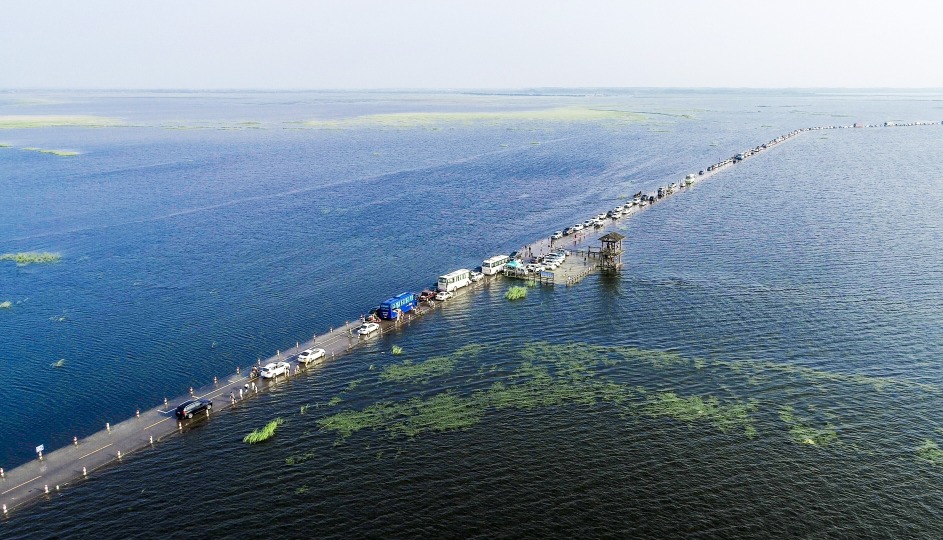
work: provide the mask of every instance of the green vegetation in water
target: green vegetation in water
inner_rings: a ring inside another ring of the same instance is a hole
[[[19,129],[53,127],[108,127],[124,125],[124,122],[118,119],[98,116],[86,115],[6,115],[0,117],[0,129]]]
[[[402,347],[398,346],[399,345],[395,345],[392,347],[391,354],[394,355],[402,355],[403,351]]]
[[[40,153],[54,155],[64,157],[68,157],[80,155],[80,153],[75,151],[62,150],[48,149],[44,149],[33,147],[24,147],[23,150],[27,151],[31,151]]]
[[[526,298],[527,294],[527,287],[521,286],[513,286],[508,289],[505,295],[506,300],[512,301]]]
[[[780,408],[779,417],[789,428],[789,434],[793,441],[800,444],[819,446],[835,443],[838,439],[837,433],[833,425],[828,424],[823,428],[816,428],[812,427],[795,416],[794,407],[786,405]]]
[[[524,361],[506,380],[493,383],[489,388],[463,396],[449,391],[433,395],[424,399],[414,398],[404,402],[382,401],[361,410],[345,410],[318,420],[320,429],[334,431],[343,439],[363,429],[375,430],[384,429],[394,435],[416,436],[422,433],[466,429],[479,423],[488,410],[518,409],[523,410],[570,405],[591,406],[606,404],[619,407],[624,413],[630,411],[654,417],[664,416],[683,421],[707,421],[725,433],[740,429],[750,438],[757,435],[750,414],[757,408],[753,402],[745,403],[736,401],[724,403],[714,396],[698,396],[680,397],[673,393],[651,394],[642,388],[619,384],[598,376],[589,368],[617,361],[610,358],[597,356],[591,345],[553,345],[540,343],[529,345],[520,351]]]
[[[922,460],[936,466],[943,466],[943,452],[937,443],[930,439],[925,439],[921,445],[916,450],[917,457]]]
[[[311,489],[307,486],[309,485],[304,485],[300,487],[299,487],[294,490],[295,495],[302,495],[307,494],[310,490]]]
[[[553,123],[599,122],[628,123],[645,120],[646,116],[638,113],[609,109],[598,109],[578,107],[563,107],[540,110],[485,112],[412,112],[366,115],[337,120],[312,120],[304,123],[307,127],[325,128],[378,127],[410,128],[421,127],[432,127],[444,124],[454,125],[501,124],[510,122]]]
[[[250,444],[255,444],[263,442],[273,437],[278,427],[284,423],[283,419],[279,417],[265,425],[263,428],[254,430],[244,437],[243,441]]]
[[[58,263],[61,259],[60,253],[42,252],[20,252],[18,253],[7,253],[0,255],[0,261],[12,261],[21,266],[32,264],[39,264]]]
[[[752,439],[758,434],[753,424],[749,413],[755,412],[757,407],[753,402],[745,403],[735,402],[724,405],[715,396],[709,396],[705,399],[699,396],[680,397],[673,392],[661,392],[643,406],[645,411],[650,416],[666,416],[685,422],[691,422],[701,420],[709,422],[723,433],[728,433],[738,428],[743,428],[745,436]]]
[[[0,309],[11,309],[13,305],[12,301],[8,300],[5,301],[1,302],[0,303]]]
[[[0,143],[0,148],[12,148],[12,145],[3,143]]]
[[[451,373],[459,361],[479,354],[482,349],[481,345],[469,344],[458,349],[449,355],[430,358],[424,362],[414,363],[409,360],[388,366],[382,371],[379,377],[382,382],[402,382],[406,381],[425,382],[435,377]]]
[[[334,396],[328,401],[327,405],[330,406],[335,406],[339,404],[344,400],[338,396]]]
[[[303,463],[314,458],[316,455],[314,451],[310,451],[303,454],[295,454],[285,459],[285,464],[290,466]]]
[[[305,404],[300,407],[300,414],[304,415],[305,414],[306,414],[310,406],[310,404]]]
[[[56,368],[60,368],[64,367],[65,363],[65,359],[63,358],[62,358],[50,364],[50,367]]]

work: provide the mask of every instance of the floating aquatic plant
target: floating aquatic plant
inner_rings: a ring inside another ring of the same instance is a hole
[[[511,301],[522,299],[526,297],[527,293],[527,288],[522,286],[513,286],[505,293],[505,298]]]
[[[65,359],[63,358],[62,358],[50,364],[50,367],[56,368],[60,368],[64,367],[65,363]]]
[[[833,425],[828,424],[823,428],[814,428],[795,416],[794,407],[786,405],[780,408],[779,418],[790,427],[789,433],[794,442],[801,444],[820,446],[836,442],[838,439],[837,433]]]
[[[18,253],[5,253],[0,256],[0,261],[8,260],[14,262],[21,267],[29,264],[56,263],[62,259],[60,253],[44,252],[20,252]]]
[[[426,381],[434,377],[447,374],[453,371],[456,362],[453,358],[447,357],[433,357],[423,362],[417,363],[407,360],[401,363],[388,366],[380,373],[380,380],[384,381],[401,382],[410,380],[413,381]]]
[[[918,458],[931,464],[937,466],[943,466],[943,452],[937,443],[930,439],[925,439],[916,451]]]
[[[8,300],[5,301],[1,302],[0,303],[0,309],[11,309],[13,305],[12,301]]]
[[[403,354],[403,348],[397,345],[394,345],[391,350],[392,355],[399,355]]]
[[[263,428],[254,430],[243,438],[244,442],[251,444],[255,444],[263,442],[274,436],[278,427],[284,423],[283,419],[279,417],[265,425]]]
[[[344,400],[338,396],[334,396],[328,401],[327,405],[330,406],[335,406],[339,404]]]
[[[79,155],[80,153],[75,151],[44,149],[33,147],[24,147],[23,150],[36,152],[46,154],[54,155],[64,157],[70,157]]]

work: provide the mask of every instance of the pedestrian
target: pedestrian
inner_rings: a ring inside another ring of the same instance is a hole
[[[241,388],[239,389],[240,393],[240,398],[238,399],[242,400],[244,399],[243,388]]]
[[[257,393],[257,386],[255,382],[252,382],[252,388],[254,393]]]
[[[235,405],[235,399],[234,394],[231,390],[230,396],[231,400],[231,404]]]
[[[245,383],[244,388],[247,394],[249,390],[249,382]]]

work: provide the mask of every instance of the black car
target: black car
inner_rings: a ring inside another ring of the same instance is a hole
[[[184,402],[177,407],[175,413],[178,418],[192,418],[197,413],[206,410],[212,409],[212,402],[205,399],[196,399],[190,400]]]

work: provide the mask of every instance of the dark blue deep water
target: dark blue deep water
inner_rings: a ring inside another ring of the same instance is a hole
[[[938,537],[943,525],[943,364],[943,125],[807,132],[625,222],[627,265],[620,276],[591,276],[574,288],[535,288],[519,303],[504,300],[505,283],[495,283],[396,333],[155,447],[0,522],[1,537],[528,537],[625,536]],[[612,207],[620,197],[651,189],[795,128],[819,125],[943,119],[943,93],[591,91],[541,95],[326,93],[0,93],[0,115],[95,115],[123,120],[124,126],[0,129],[0,244],[0,252],[59,251],[63,259],[52,265],[0,263],[0,331],[0,465],[8,469],[32,459],[35,445],[56,448],[229,371],[361,314],[391,294],[427,286],[439,273],[471,265]],[[384,113],[533,111],[562,107],[626,111],[633,117],[565,121],[524,115],[422,118],[404,124],[355,116]],[[274,440],[249,447],[241,437],[274,416],[287,420]],[[388,366],[406,361],[441,366],[412,377],[394,377]],[[29,151],[28,147],[78,151],[68,157]]]

